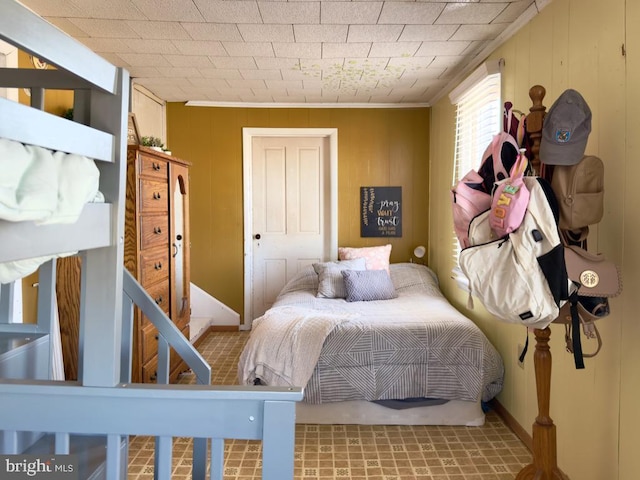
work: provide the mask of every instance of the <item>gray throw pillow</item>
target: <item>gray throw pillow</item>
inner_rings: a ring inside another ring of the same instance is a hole
[[[356,271],[365,269],[366,263],[365,258],[360,258],[352,260],[320,263],[313,264],[314,269],[318,275],[318,284],[317,297],[328,298],[346,298],[346,292],[341,271],[348,269]]]
[[[384,300],[396,298],[397,294],[389,273],[385,270],[367,270],[363,271],[343,270],[341,273],[344,279],[346,291],[346,301],[350,302],[361,301]]]

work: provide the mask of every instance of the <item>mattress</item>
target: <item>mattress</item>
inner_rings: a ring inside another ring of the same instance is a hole
[[[269,338],[270,328],[276,329],[280,312],[290,309],[316,313],[317,318],[327,315],[324,336],[312,331],[313,345],[304,345],[306,335],[302,329],[294,335],[302,344],[290,350],[295,354],[287,359],[285,368],[294,368],[314,358],[314,363],[308,374],[294,377],[305,389],[304,401],[312,404],[360,400],[372,401],[393,399],[428,398],[471,401],[488,401],[501,391],[504,371],[501,357],[478,327],[449,303],[439,290],[436,276],[427,266],[410,263],[390,265],[390,273],[398,298],[388,300],[361,302],[347,302],[343,299],[316,298],[318,283],[317,275],[311,267],[305,268],[284,287],[270,312],[266,314],[272,327],[266,323],[260,324],[265,344],[273,345],[275,340]],[[281,368],[284,348],[278,343],[279,360],[265,357],[265,366],[251,376],[246,370],[248,363],[240,361],[239,372],[241,379],[257,379],[269,385],[291,385],[291,376],[285,376],[261,375]],[[253,331],[246,348],[253,349]],[[295,330],[290,326],[287,332]]]

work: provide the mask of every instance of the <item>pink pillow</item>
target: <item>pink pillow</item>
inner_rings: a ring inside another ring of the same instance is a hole
[[[350,260],[358,258],[365,258],[366,270],[384,270],[389,271],[390,255],[392,247],[391,243],[383,246],[354,248],[352,247],[339,247],[338,252],[339,260]]]

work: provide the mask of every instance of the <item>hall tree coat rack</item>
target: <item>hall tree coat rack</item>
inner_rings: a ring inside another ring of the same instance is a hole
[[[550,327],[543,329],[534,329],[536,341],[534,360],[538,409],[538,414],[532,427],[532,444],[533,462],[525,467],[518,473],[516,480],[570,480],[557,466],[556,428],[549,414],[552,359],[550,349],[548,344],[551,332]],[[530,88],[529,93],[532,102],[526,123],[527,132],[532,140],[532,155],[531,164],[535,173],[540,174],[540,159],[539,154],[542,129],[546,107],[541,103],[546,93],[546,89],[538,84]]]

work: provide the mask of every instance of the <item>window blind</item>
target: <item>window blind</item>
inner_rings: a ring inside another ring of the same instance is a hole
[[[485,64],[474,72],[470,77],[471,81],[467,81],[451,93],[450,98],[452,103],[456,104],[456,125],[454,163],[452,175],[452,186],[471,169],[478,169],[480,165],[484,151],[494,135],[501,131],[502,110],[501,105],[501,75],[499,69],[500,63],[496,62],[494,67],[490,64]],[[460,247],[457,238],[453,233],[453,244],[452,253],[454,257],[454,265],[458,266],[458,258]]]

